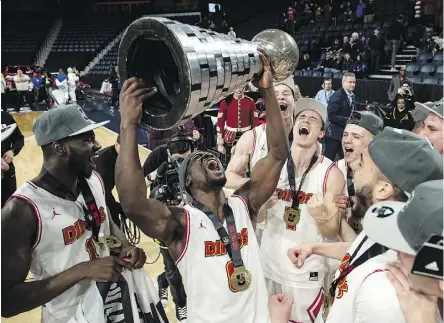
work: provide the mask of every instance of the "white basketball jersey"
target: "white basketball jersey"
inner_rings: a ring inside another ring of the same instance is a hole
[[[357,307],[367,305],[357,303],[358,294],[362,292],[363,284],[368,277],[377,278],[372,280],[372,289],[379,290],[384,294],[384,304],[380,304],[386,307],[383,312],[374,313],[377,317],[370,317],[366,318],[366,322],[381,322],[381,317],[388,323],[401,323],[405,322],[395,290],[389,281],[386,275],[386,265],[395,262],[397,259],[396,251],[390,250],[386,252],[368,260],[349,273],[343,281],[339,282],[336,288],[333,303],[326,321],[328,323],[355,322],[358,314]],[[362,231],[355,240],[343,258],[339,267],[335,275],[335,279],[339,277],[341,272],[349,265],[351,257],[366,235]],[[352,264],[376,242],[368,238],[362,245],[351,262]],[[378,283],[378,287],[373,285]],[[386,311],[388,307],[389,311]]]
[[[291,207],[292,201],[292,195],[289,183],[286,162],[282,170],[277,188],[278,201],[274,207],[267,212],[266,223],[260,248],[265,277],[282,284],[295,287],[308,286],[306,287],[324,286],[324,277],[327,270],[327,263],[325,258],[320,256],[312,256],[307,259],[303,267],[298,269],[289,259],[287,255],[288,249],[306,242],[326,241],[318,231],[315,221],[308,213],[306,204],[311,197],[318,192],[325,193],[326,181],[330,170],[334,165],[331,160],[321,155],[320,161],[306,176],[298,196],[301,215],[300,222],[295,226],[288,226],[283,219],[286,207]],[[265,127],[257,127],[253,130],[255,139],[252,161],[256,161],[264,157],[268,152]],[[297,189],[303,176],[295,179]]]
[[[255,323],[269,323],[270,321],[267,305],[268,301],[266,286],[261,264],[258,245],[250,219],[246,203],[242,198],[235,194],[228,198],[228,203],[232,209],[240,243],[242,259],[246,268],[251,274],[251,285],[245,291],[237,291],[228,282],[234,268],[230,258],[225,249],[224,245],[212,223],[205,213],[189,205],[184,206],[186,213],[186,237],[184,250],[176,262],[181,275],[187,295],[187,322],[192,323],[219,323],[232,322]],[[226,229],[226,220],[224,224]]]
[[[54,276],[82,262],[97,258],[109,256],[109,250],[101,246],[95,242],[91,231],[85,228],[86,223],[82,206],[86,204],[81,193],[75,202],[63,199],[56,196],[30,182],[26,182],[13,194],[12,198],[18,198],[28,203],[33,209],[38,221],[38,229],[35,243],[32,249],[32,258],[30,270],[35,280],[43,280]],[[46,304],[42,310],[42,323],[51,323],[67,322],[70,318],[75,316],[77,306],[90,285],[91,281],[83,280]],[[106,235],[110,233],[110,229],[102,179],[98,173],[94,172],[91,178],[87,180],[92,192],[99,210],[101,223],[100,232]]]
[[[345,181],[347,181],[347,165],[344,158],[335,162],[336,166],[340,169],[344,176]]]

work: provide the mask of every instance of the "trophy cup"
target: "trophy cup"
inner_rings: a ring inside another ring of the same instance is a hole
[[[148,85],[157,87],[157,93],[143,103],[141,126],[162,130],[172,128],[201,113],[218,102],[238,88],[244,86],[262,72],[263,67],[257,49],[258,45],[262,46],[268,53],[273,76],[276,81],[281,81],[292,75],[299,61],[299,49],[293,37],[282,31],[275,29],[264,30],[253,38],[252,42],[240,39],[233,39],[226,35],[160,17],[144,17],[135,21],[126,29],[120,44],[117,63],[121,82],[131,77],[139,77]]]

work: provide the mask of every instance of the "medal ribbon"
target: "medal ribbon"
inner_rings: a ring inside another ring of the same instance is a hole
[[[367,240],[369,236],[364,236],[363,240],[362,240],[349,259],[345,267],[337,279],[334,280],[331,284],[330,290],[330,294],[333,300],[335,296],[336,289],[339,283],[344,279],[355,269],[368,260],[387,251],[387,248],[377,243],[374,244],[366,251],[359,257],[356,260],[352,265],[352,262],[363,245]]]
[[[93,234],[94,239],[98,242],[98,237],[100,229],[101,224],[100,219],[100,215],[95,199],[85,177],[78,177],[78,186],[87,206],[82,205],[83,210],[85,219],[87,223],[87,228],[90,228]],[[45,169],[43,169],[43,174],[40,179],[51,187],[55,189],[59,189],[71,195],[73,194],[68,188]]]
[[[226,201],[223,207],[223,213],[227,223],[228,233],[219,217],[212,211],[207,207],[198,201],[193,199],[192,205],[207,215],[207,216],[212,222],[220,238],[226,249],[228,254],[232,261],[235,268],[243,267],[244,266],[242,258],[240,251],[240,247],[233,212],[231,208]]]
[[[315,152],[311,159],[310,163],[307,169],[302,176],[298,189],[296,191],[295,174],[295,169],[293,159],[292,161],[291,151],[290,151],[288,156],[287,163],[287,170],[289,183],[292,194],[292,204],[291,208],[294,209],[298,209],[299,205],[299,202],[298,195],[301,189],[303,183],[308,173],[316,162],[318,158],[318,154],[319,153]]]

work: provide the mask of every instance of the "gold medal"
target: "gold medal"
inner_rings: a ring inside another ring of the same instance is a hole
[[[251,275],[249,271],[243,266],[234,269],[234,271],[230,278],[230,283],[234,290],[238,291],[242,291],[247,290],[251,283]]]
[[[104,235],[99,238],[99,243],[103,244],[104,246],[109,248],[112,249],[117,248],[122,246],[122,241],[116,237],[109,235]]]
[[[287,208],[285,209],[284,218],[284,222],[288,225],[296,225],[299,223],[300,219],[300,209]]]

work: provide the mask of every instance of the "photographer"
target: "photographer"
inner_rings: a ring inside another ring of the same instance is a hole
[[[414,107],[415,97],[411,88],[411,82],[407,80],[405,80],[401,82],[401,86],[398,90],[398,94],[397,94],[392,102],[392,106],[395,107],[400,96],[405,99],[405,106],[408,112],[414,109]]]
[[[153,150],[146,160],[143,167],[144,175],[146,179],[147,186],[151,186],[151,195],[155,198],[160,200],[165,204],[167,199],[170,203],[171,198],[167,196],[176,190],[175,185],[170,186],[174,179],[178,177],[176,166],[196,148],[196,143],[191,136],[182,130],[171,137],[167,145],[159,146]],[[179,323],[187,319],[186,295],[182,281],[182,278],[165,244],[160,241],[160,251],[163,257],[165,270],[157,279],[159,288],[159,296],[164,307],[168,302],[168,287],[170,287],[171,292],[176,308],[176,316]],[[159,188],[163,188],[166,184],[169,193],[159,194]],[[172,198],[177,204],[181,204],[182,200]]]

